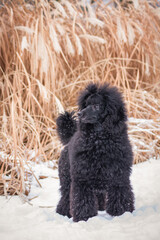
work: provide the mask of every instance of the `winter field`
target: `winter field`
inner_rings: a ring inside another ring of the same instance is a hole
[[[58,161],[60,153],[60,144],[56,132],[56,119],[59,112],[77,110],[77,98],[80,92],[89,82],[108,83],[113,86],[117,86],[122,93],[127,106],[129,121],[129,132],[134,152],[134,163],[142,162],[160,155],[160,67],[160,9],[157,5],[157,1],[135,0],[125,6],[120,4],[116,7],[107,3],[108,1],[96,1],[92,4],[88,1],[54,1],[42,0],[38,1],[20,0],[12,0],[0,5],[0,97],[0,195],[28,194],[28,167],[31,161]],[[33,175],[31,169],[29,174]]]
[[[131,179],[135,195],[135,211],[132,213],[126,213],[119,217],[112,217],[104,212],[99,212],[97,216],[90,219],[86,222],[82,221],[75,223],[70,219],[56,214],[55,208],[59,198],[59,183],[57,170],[53,170],[50,163],[46,163],[36,164],[33,166],[34,172],[37,178],[41,176],[47,176],[47,178],[41,179],[39,181],[42,186],[42,189],[37,185],[37,181],[33,179],[29,196],[25,200],[15,196],[6,198],[2,196],[0,198],[0,239],[3,240],[40,240],[44,239],[53,240],[73,240],[83,239],[90,240],[127,240],[160,240],[160,173],[160,159],[158,160],[151,159],[146,162],[135,165],[134,164]]]
[[[11,1],[0,1],[0,135],[0,240],[82,240],[160,240],[160,117],[160,8],[156,0],[139,0],[127,1],[127,5],[117,1],[118,5],[110,4],[106,1],[83,1],[13,0]],[[79,93],[89,82],[107,83],[117,87],[123,94],[129,116],[129,136],[131,140],[135,157],[131,179],[135,195],[135,211],[131,213],[126,213],[119,217],[112,217],[103,212],[85,222],[74,223],[71,219],[58,215],[55,210],[59,197],[59,183],[57,165],[61,147],[56,131],[56,119],[59,112],[77,110],[77,97]]]

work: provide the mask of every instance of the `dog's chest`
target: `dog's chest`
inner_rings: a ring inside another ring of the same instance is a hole
[[[106,153],[107,148],[106,141],[101,140],[103,139],[98,139],[94,140],[94,138],[92,142],[91,143],[91,138],[88,144],[87,140],[85,144],[83,147],[82,156],[81,156],[82,158],[85,162],[87,168],[91,170],[89,171],[94,173],[94,176],[98,176],[103,175],[103,171],[106,172],[107,164],[106,158],[107,156],[107,151]]]
[[[112,154],[113,156],[116,150],[117,152],[117,145],[112,139],[108,138],[108,139],[104,137],[102,138],[95,137],[89,136],[88,138],[84,139],[78,139],[78,140],[74,147],[76,153],[77,151],[78,155],[81,155],[81,153],[84,157],[86,162],[88,159],[89,163],[100,164],[96,162],[102,162],[104,165],[107,159],[112,157]]]
[[[115,151],[115,143],[111,140],[113,139],[107,139],[103,138],[105,139],[97,138],[91,138],[87,141],[86,139],[85,145],[84,143],[83,147],[86,151],[87,152],[88,150],[88,154],[93,155],[98,157],[102,157],[103,156],[108,154],[106,153],[110,153]]]
[[[76,173],[76,177],[77,177],[83,181],[91,181],[94,186],[94,182],[96,183],[97,187],[101,185],[103,182],[106,184],[108,177],[108,172],[112,161],[114,157],[115,150],[116,148],[115,143],[113,143],[111,139],[101,138],[95,137],[97,138],[85,138],[85,139],[80,137],[76,139],[76,140],[72,146],[72,154],[70,155],[71,167],[73,174]]]

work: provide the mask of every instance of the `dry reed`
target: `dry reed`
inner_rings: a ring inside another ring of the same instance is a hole
[[[94,7],[88,4],[81,6],[79,2],[71,1],[31,1],[36,4],[31,4],[16,0],[10,1],[0,8],[0,121],[0,137],[1,141],[0,148],[0,194],[5,193],[15,194],[24,193],[27,185],[28,174],[33,175],[32,170],[28,168],[30,160],[40,161],[55,160],[59,158],[60,144],[56,135],[55,120],[59,112],[62,112],[64,108],[69,110],[76,109],[76,99],[79,91],[90,81],[103,83],[107,82],[118,87],[123,92],[127,105],[129,117],[129,134],[134,147],[135,163],[144,161],[150,157],[158,157],[160,150],[160,119],[159,112],[160,100],[160,9],[155,7],[156,1],[151,5],[146,1],[138,1],[124,10],[120,5],[114,8],[97,1]]]

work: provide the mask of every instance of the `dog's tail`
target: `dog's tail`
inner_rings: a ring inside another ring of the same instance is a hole
[[[66,145],[70,140],[72,136],[73,136],[77,129],[77,127],[76,120],[74,116],[74,112],[68,113],[70,112],[66,112],[62,114],[59,114],[61,115],[57,118],[56,122],[57,126],[57,132],[60,139],[62,143],[62,144]]]

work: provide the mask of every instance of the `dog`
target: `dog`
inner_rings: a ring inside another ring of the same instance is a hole
[[[132,213],[134,209],[134,196],[130,181],[130,176],[132,168],[133,158],[132,148],[128,137],[127,128],[127,113],[123,99],[121,94],[116,87],[111,87],[106,84],[100,85],[91,83],[80,94],[78,101],[79,110],[77,120],[73,112],[66,112],[60,115],[57,119],[57,131],[60,139],[64,146],[60,156],[58,169],[59,173],[61,197],[56,209],[56,212],[69,218],[73,217],[73,221],[77,222],[82,220],[86,221],[90,218],[97,215],[98,210],[104,210],[112,216],[118,216],[127,211]]]

